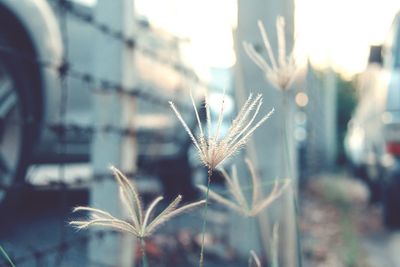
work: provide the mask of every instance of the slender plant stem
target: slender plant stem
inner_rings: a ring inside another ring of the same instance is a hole
[[[288,96],[288,91],[283,91],[282,99],[283,113],[283,142],[284,152],[286,156],[286,160],[283,158],[282,166],[286,162],[287,164],[287,170],[283,173],[288,175],[292,182],[291,185],[293,187],[294,173],[292,166],[292,159],[291,154],[289,148],[289,142],[287,122],[288,112],[289,111],[288,106],[287,100]],[[302,267],[302,252],[300,239],[300,235],[298,219],[299,210],[298,207],[297,197],[295,194],[296,191],[293,188],[292,201],[293,201],[294,211],[295,212],[294,217],[296,235],[297,253],[297,263],[299,267]]]
[[[8,255],[2,247],[0,244],[0,251],[1,253],[8,262],[9,263],[11,267],[15,267],[15,266]]]
[[[206,199],[205,205],[203,211],[203,217],[202,236],[201,248],[199,265],[201,267],[205,266],[204,265],[204,252],[205,234],[207,226],[207,216],[208,206],[209,192],[211,180],[212,173],[212,169],[209,168],[208,171],[207,189],[206,194]]]
[[[288,175],[288,178],[293,179],[292,163],[292,159],[289,147],[288,129],[287,124],[288,110],[289,112],[287,100],[288,96],[286,91],[283,91],[282,100],[283,112],[282,117],[283,115],[282,124],[282,129],[283,141],[282,145],[284,149],[284,157],[281,159],[283,160],[282,164],[283,166],[286,162],[286,169],[284,166],[283,169],[284,170],[283,175]]]
[[[278,236],[279,225],[277,224],[276,223],[273,227],[272,240],[271,248],[272,248],[271,254],[272,262],[271,267],[279,267],[278,264],[278,247],[279,243]]]
[[[142,267],[148,267],[148,262],[146,253],[145,242],[143,238],[140,238],[140,243],[142,255]]]

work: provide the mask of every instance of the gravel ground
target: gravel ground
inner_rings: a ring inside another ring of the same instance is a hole
[[[377,204],[369,205],[367,188],[360,182],[347,175],[327,175],[313,179],[302,194],[301,206],[302,210],[301,221],[301,227],[303,238],[304,266],[311,267],[348,267],[400,267],[400,234],[393,231],[388,231],[384,229],[381,218],[381,207]]]

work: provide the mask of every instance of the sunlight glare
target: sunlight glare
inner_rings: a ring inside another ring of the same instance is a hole
[[[237,10],[236,0],[221,0],[217,1],[209,0],[198,1],[192,0],[171,0],[167,1],[155,0],[138,0],[136,3],[137,12],[148,17],[154,25],[161,27],[180,37],[189,38],[192,44],[186,55],[190,57],[190,62],[196,63],[196,65],[205,65],[215,67],[231,67],[235,62],[235,57],[233,47],[233,39],[231,31],[232,27],[235,27]]]
[[[373,44],[381,44],[384,40],[395,14],[400,10],[400,2],[395,0],[371,0],[367,1],[363,0],[296,0],[295,20],[296,24],[297,46],[296,51],[303,56],[308,55],[312,64],[317,67],[325,68],[330,64],[335,71],[341,72],[345,76],[350,76],[364,70],[366,66],[369,53],[369,46]]]

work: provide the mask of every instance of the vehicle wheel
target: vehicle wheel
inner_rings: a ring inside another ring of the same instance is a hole
[[[351,163],[350,162],[349,169],[352,175],[358,179],[365,181],[367,176],[367,173],[366,166],[361,164],[362,165],[355,165]]]
[[[400,193],[399,195],[400,189],[400,173],[396,172],[396,173],[391,175],[390,180],[385,186],[383,194],[384,194],[383,199],[383,216],[384,222],[386,227],[390,229],[399,229],[400,227]]]
[[[19,190],[11,186],[23,181],[25,176],[27,165],[31,150],[31,142],[30,138],[33,138],[34,134],[32,122],[32,99],[29,93],[33,86],[28,87],[29,83],[29,76],[26,67],[29,64],[11,53],[3,53],[0,53],[0,204],[10,203],[15,198],[16,194]],[[0,36],[0,46],[10,46],[6,40]]]
[[[370,195],[369,199],[370,203],[376,203],[382,200],[382,185],[383,171],[382,167],[376,164],[372,164],[374,165],[367,165],[363,167],[364,171],[364,173],[361,172],[362,176],[363,174],[363,179],[368,187],[370,194]]]

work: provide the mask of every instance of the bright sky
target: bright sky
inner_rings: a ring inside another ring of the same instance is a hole
[[[233,25],[236,21],[237,12],[236,5],[236,0],[204,0],[200,1],[196,0],[136,0],[136,8],[139,13],[151,15],[152,22],[167,29],[172,33],[181,36],[190,37],[192,40],[192,46],[188,54],[192,62],[202,65],[207,64],[207,65],[225,67],[234,65],[235,60],[231,30]]]
[[[366,65],[369,51],[369,45],[382,43],[391,24],[392,19],[400,8],[400,0],[294,0],[296,5],[295,16],[298,50],[303,55],[308,55],[313,65],[319,67],[330,65],[336,70],[349,77],[353,74],[364,70]],[[236,0],[205,0],[201,1],[193,0],[136,0],[137,11],[150,15],[154,22],[175,34],[192,38],[193,46],[188,53],[192,62],[202,65],[206,64],[212,66],[227,67],[233,65],[235,61],[231,32],[231,28],[236,22]]]
[[[334,69],[341,72],[347,77],[353,74],[364,70],[367,62],[370,44],[381,44],[383,41],[390,27],[393,18],[400,9],[400,1],[396,0],[296,0],[296,29],[298,36],[299,51],[308,54],[313,64],[317,66],[324,67],[331,64]]]

